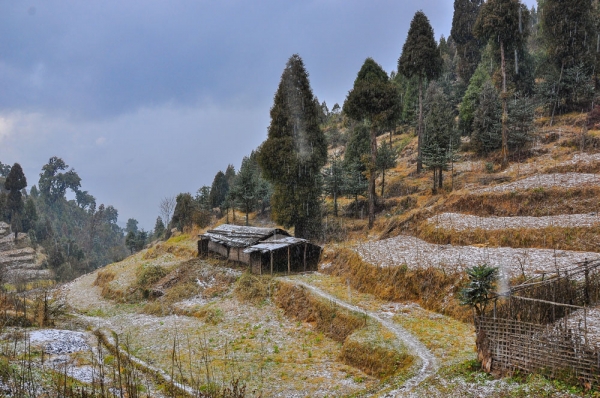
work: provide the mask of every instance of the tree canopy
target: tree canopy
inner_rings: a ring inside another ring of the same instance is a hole
[[[320,171],[327,159],[327,145],[325,137],[319,125],[319,119],[308,77],[303,61],[298,55],[292,55],[288,61],[282,74],[270,113],[271,121],[268,130],[268,136],[259,150],[257,159],[266,179],[273,184],[274,191],[271,202],[272,214],[275,221],[287,227],[294,226],[296,237],[308,238],[318,236],[321,232],[321,217],[320,200],[321,192]]]

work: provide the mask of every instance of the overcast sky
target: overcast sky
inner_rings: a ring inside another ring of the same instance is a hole
[[[453,0],[403,0],[375,1],[331,0],[197,1],[157,0],[97,1],[66,0],[20,1],[0,0],[0,162],[11,164],[18,161],[23,167],[30,186],[37,183],[42,166],[53,156],[61,157],[82,177],[82,188],[96,197],[98,203],[111,204],[119,210],[119,221],[123,226],[128,218],[136,218],[144,229],[153,228],[161,198],[184,192],[194,193],[203,185],[210,185],[215,174],[231,163],[238,169],[242,158],[266,139],[270,106],[286,61],[295,52],[303,58],[314,94],[331,108],[337,101],[341,106],[365,58],[372,57],[388,72],[395,70],[412,16],[420,9],[429,17],[437,38],[449,35],[453,9]],[[528,7],[536,0],[527,0]]]

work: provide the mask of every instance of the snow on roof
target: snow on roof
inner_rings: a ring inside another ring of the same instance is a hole
[[[281,237],[275,235],[259,243],[247,248],[242,252],[247,253],[251,253],[257,251],[265,252],[278,250],[279,249],[307,242],[307,240],[288,236]]]
[[[200,236],[210,239],[212,241],[232,247],[248,247],[253,245],[268,238],[273,237],[280,239],[286,237],[290,237],[288,232],[277,228],[267,228],[244,226],[240,226],[227,224],[223,224],[213,229]]]

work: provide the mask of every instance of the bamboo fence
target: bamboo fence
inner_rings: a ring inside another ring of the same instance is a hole
[[[597,336],[588,336],[589,307],[600,304],[600,261],[588,262],[586,261],[568,269],[557,270],[554,275],[543,275],[512,288],[507,292],[492,298],[483,314],[475,318],[478,356],[485,370],[504,374],[517,371],[527,373],[542,373],[552,377],[570,378],[588,387],[600,385],[600,343]],[[573,321],[577,311],[577,322]]]

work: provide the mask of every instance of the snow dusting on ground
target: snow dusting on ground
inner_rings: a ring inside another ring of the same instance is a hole
[[[588,173],[582,173],[571,172],[567,173],[538,174],[516,181],[510,183],[502,184],[473,191],[476,193],[488,193],[507,192],[519,190],[524,190],[538,188],[545,188],[560,187],[564,189],[573,188],[578,188],[584,186],[600,186],[600,175]]]
[[[562,250],[513,248],[502,247],[497,248],[470,246],[458,246],[431,244],[411,236],[400,235],[395,237],[379,241],[366,242],[357,245],[353,248],[364,260],[374,265],[384,267],[400,266],[406,264],[409,268],[430,267],[438,267],[450,271],[459,271],[485,263],[491,266],[501,268],[506,276],[513,277],[521,274],[522,270],[529,275],[535,272],[554,273],[557,267],[561,268],[573,266],[577,262],[600,259],[600,253],[567,251]]]
[[[31,344],[34,345],[38,343],[42,344],[46,353],[51,354],[64,354],[90,350],[90,348],[87,342],[87,334],[80,332],[66,330],[46,329],[33,331],[29,336]]]
[[[526,216],[504,217],[481,217],[457,213],[442,213],[427,219],[429,223],[434,224],[437,228],[452,229],[458,231],[462,231],[470,229],[498,230],[507,229],[532,228],[532,229],[552,227],[592,227],[600,225],[600,216],[598,213],[580,214],[560,215],[536,217]]]

